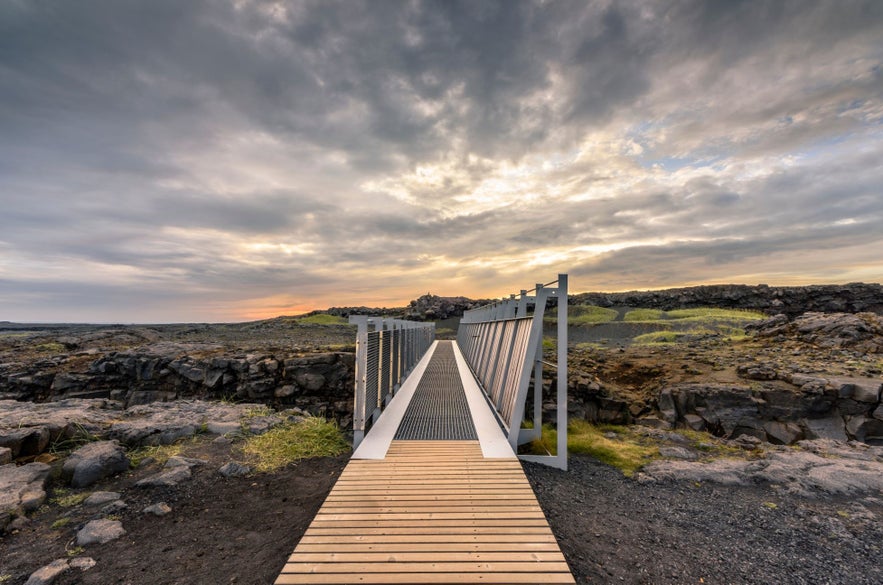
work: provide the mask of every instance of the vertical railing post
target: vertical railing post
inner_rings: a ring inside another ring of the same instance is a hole
[[[557,409],[557,456],[559,467],[566,471],[568,462],[567,455],[568,444],[567,440],[568,428],[568,366],[567,362],[568,342],[568,274],[559,274],[557,290],[558,302],[557,353],[556,391]]]

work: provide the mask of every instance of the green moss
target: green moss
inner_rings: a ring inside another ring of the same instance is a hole
[[[697,308],[673,310],[665,312],[665,316],[669,319],[678,320],[688,319],[697,320],[703,320],[707,319],[720,320],[752,321],[765,319],[767,316],[762,313],[754,311],[729,309],[711,308]]]
[[[634,344],[643,345],[662,344],[673,343],[690,334],[689,332],[667,331],[657,331],[636,336],[633,340]]]
[[[344,439],[336,423],[317,417],[311,417],[300,422],[282,424],[261,435],[248,437],[242,446],[243,451],[254,463],[254,468],[260,472],[267,472],[276,470],[298,460],[311,457],[336,456],[349,450],[349,445]]]
[[[54,342],[50,342],[48,343],[44,343],[34,346],[34,350],[39,352],[46,353],[63,353],[66,349],[64,345],[60,343]]]
[[[348,320],[342,317],[323,313],[302,317],[296,318],[296,322],[300,324],[329,325],[348,325]]]
[[[60,518],[51,524],[51,529],[56,530],[62,528],[67,525],[71,523],[71,518],[66,517],[64,518]]]
[[[568,307],[568,325],[573,326],[588,325],[613,321],[618,315],[617,310],[591,305],[573,305]],[[545,323],[552,325],[557,324],[557,306],[546,313]]]
[[[661,310],[640,308],[628,311],[624,316],[625,321],[633,322],[656,321],[662,319],[665,313]]]

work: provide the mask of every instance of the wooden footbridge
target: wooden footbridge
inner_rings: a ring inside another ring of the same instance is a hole
[[[559,280],[492,305],[465,314],[456,341],[434,341],[432,324],[350,318],[359,325],[357,348],[355,439],[358,448],[277,579],[276,584],[438,583],[575,583],[516,455],[518,445],[536,437],[540,426],[541,392],[532,392],[533,384],[541,386],[543,316],[547,303],[558,301],[558,377],[566,380],[566,275],[559,275]],[[566,384],[558,385],[559,446],[557,456],[521,456],[566,469]],[[533,394],[533,429],[522,429],[528,395]]]

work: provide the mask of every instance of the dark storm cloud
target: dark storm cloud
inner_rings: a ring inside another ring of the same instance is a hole
[[[629,2],[266,2],[90,0],[79,2],[7,0],[0,5],[0,296],[24,316],[38,313],[41,294],[56,299],[55,306],[92,306],[87,297],[118,299],[121,312],[129,290],[134,308],[145,303],[141,291],[172,290],[233,300],[277,297],[293,290],[324,299],[336,290],[371,291],[372,275],[416,286],[462,276],[487,285],[504,280],[535,258],[537,271],[577,266],[576,273],[674,284],[774,257],[788,265],[810,246],[821,250],[818,266],[868,262],[846,252],[879,239],[883,103],[883,2],[735,2],[691,1]]]

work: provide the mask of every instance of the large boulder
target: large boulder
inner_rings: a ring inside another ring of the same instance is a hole
[[[62,473],[70,482],[71,486],[77,488],[89,486],[102,479],[128,470],[130,462],[123,448],[115,441],[100,441],[85,445],[71,454],[63,465]]]
[[[51,469],[49,465],[34,462],[21,466],[10,464],[0,466],[0,533],[4,532],[7,526],[14,518],[36,509],[43,504],[46,498],[45,486]]]

